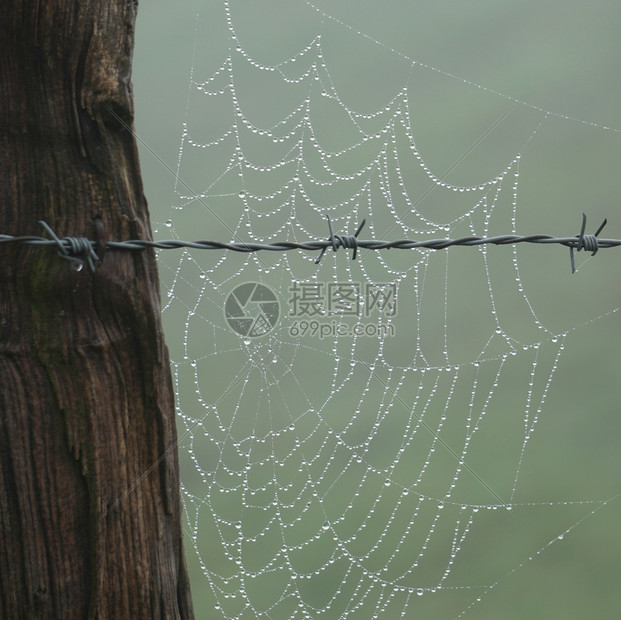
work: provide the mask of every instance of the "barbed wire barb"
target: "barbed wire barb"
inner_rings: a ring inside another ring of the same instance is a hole
[[[95,250],[93,242],[83,237],[64,237],[61,241],[52,229],[45,221],[41,220],[39,222],[52,238],[52,242],[57,246],[57,254],[62,258],[70,261],[76,270],[80,271],[84,264],[88,264],[91,272],[95,272],[95,262],[100,260]]]
[[[352,260],[355,260],[357,256],[358,242],[357,238],[366,222],[364,218],[353,235],[335,235],[334,232],[330,216],[326,215],[330,234],[329,241],[332,245],[333,251],[336,252],[339,247],[349,248],[353,248]],[[328,247],[327,246],[322,249],[320,254],[315,261],[315,264],[319,264]]]
[[[575,273],[575,263],[574,250],[577,252],[582,250],[591,251],[593,256],[596,254],[600,246],[600,242],[598,236],[608,222],[606,217],[593,235],[585,235],[587,216],[583,213],[580,233],[577,236],[577,243],[575,247],[573,246],[570,247],[570,257],[572,273]]]

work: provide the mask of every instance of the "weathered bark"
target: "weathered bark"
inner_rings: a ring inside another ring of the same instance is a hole
[[[168,357],[161,330],[158,277],[153,252],[108,252],[94,274],[87,268],[78,272],[50,248],[0,245],[0,618],[192,618],[192,610],[182,542],[180,499],[173,396]],[[133,108],[130,78],[136,2],[125,0],[3,0],[0,16],[0,234],[44,234],[37,220],[46,220],[59,236],[83,236],[94,240],[102,226],[108,239],[151,238],[148,211],[143,193],[135,141],[125,125],[132,126]]]

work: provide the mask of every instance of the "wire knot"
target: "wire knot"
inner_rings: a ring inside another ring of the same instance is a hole
[[[575,265],[574,248],[576,252],[583,250],[590,251],[592,256],[596,254],[599,248],[599,241],[597,237],[607,223],[607,219],[604,220],[594,234],[585,234],[586,222],[587,219],[586,214],[582,213],[582,220],[581,231],[576,237],[577,241],[575,245],[570,247],[570,257],[572,273],[575,273]]]
[[[357,256],[358,244],[358,236],[365,224],[366,220],[364,218],[353,235],[335,235],[334,233],[330,216],[326,214],[330,236],[328,241],[331,243],[333,251],[336,252],[340,246],[347,249],[353,249],[352,259],[355,260]],[[320,255],[316,259],[315,264],[319,264],[325,253],[328,246],[322,248]]]
[[[86,263],[89,267],[92,273],[95,271],[95,262],[100,259],[94,250],[92,242],[88,238],[82,237],[66,237],[59,239],[52,229],[46,222],[41,220],[39,222],[45,229],[52,238],[56,245],[57,249],[57,253],[60,257],[70,261],[76,271],[80,271]]]

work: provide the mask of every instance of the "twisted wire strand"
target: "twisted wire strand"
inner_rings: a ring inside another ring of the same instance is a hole
[[[557,237],[543,234],[525,235],[508,234],[489,237],[470,236],[453,239],[399,240],[390,241],[357,239],[365,223],[364,219],[354,235],[338,235],[334,233],[329,216],[328,221],[330,236],[325,240],[311,240],[302,242],[284,241],[271,243],[251,242],[223,242],[207,240],[187,241],[172,239],[155,241],[139,239],[123,241],[106,241],[105,250],[119,250],[140,251],[148,248],[164,250],[184,248],[206,250],[227,250],[245,253],[260,251],[288,251],[292,250],[321,251],[315,262],[319,263],[326,251],[331,248],[335,252],[340,248],[353,249],[353,256],[355,260],[358,249],[376,250],[393,249],[421,249],[440,250],[454,246],[509,245],[525,243],[542,244],[557,244],[570,248],[572,272],[575,271],[574,252],[583,250],[590,251],[593,255],[600,249],[621,246],[621,239],[597,238],[606,223],[605,219],[595,234],[585,235],[586,217],[583,213],[582,227],[580,234],[569,237]],[[46,222],[41,223],[53,239],[35,236],[13,236],[0,234],[0,245],[19,243],[42,247],[54,246],[61,257],[72,261],[77,270],[85,263],[94,271],[94,261],[100,260],[96,253],[97,243],[82,237],[66,237],[59,239]]]

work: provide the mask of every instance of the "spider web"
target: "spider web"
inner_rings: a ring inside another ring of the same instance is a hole
[[[563,413],[574,408],[570,420],[582,419],[569,386],[578,355],[567,361],[566,344],[588,338],[595,326],[616,320],[619,296],[609,295],[588,307],[567,303],[577,295],[599,297],[600,283],[575,279],[609,264],[599,256],[571,279],[567,253],[558,249],[478,246],[440,251],[361,251],[355,262],[348,250],[328,251],[316,266],[317,253],[281,252],[248,254],[186,251],[160,254],[166,326],[177,397],[183,501],[190,544],[189,563],[200,571],[193,584],[198,617],[247,618],[514,617],[492,594],[534,566],[617,497],[610,479],[598,485],[560,483],[573,469],[562,466],[574,444],[557,442]],[[361,238],[412,239],[536,232],[559,221],[553,191],[539,177],[553,174],[560,142],[602,135],[618,153],[618,131],[534,106],[409,58],[309,2],[249,3],[209,2],[196,15],[193,58],[172,204],[155,225],[156,237],[272,242],[326,238],[328,214],[337,233],[352,234],[365,217]],[[561,209],[561,224],[577,229],[582,205]],[[591,444],[584,462],[596,464]]]

